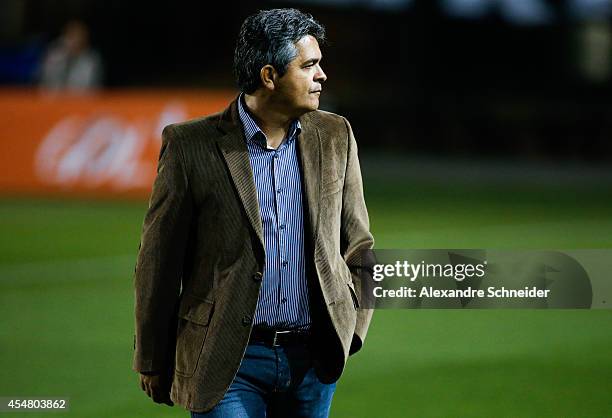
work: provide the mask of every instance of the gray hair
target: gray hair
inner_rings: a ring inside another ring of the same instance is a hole
[[[295,44],[305,36],[311,35],[320,43],[325,42],[325,28],[310,15],[293,8],[263,10],[245,19],[240,30],[234,54],[234,73],[239,89],[247,94],[251,94],[261,86],[260,72],[262,67],[269,64],[282,76],[286,73],[288,65],[298,54]]]

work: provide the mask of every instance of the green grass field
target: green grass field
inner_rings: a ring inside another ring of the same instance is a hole
[[[66,416],[84,418],[187,417],[186,410],[153,404],[137,386],[137,375],[131,371],[133,324],[132,274],[146,202],[119,203],[5,198],[0,201],[0,377],[0,396],[70,397],[70,413],[0,413],[0,416]],[[335,395],[331,417],[612,417],[612,311],[448,310],[378,310],[375,315],[364,351],[351,358]],[[365,187],[376,248],[612,248],[612,194],[609,187],[525,186],[504,187],[369,181]]]

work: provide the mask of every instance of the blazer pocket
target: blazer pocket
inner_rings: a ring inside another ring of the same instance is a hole
[[[345,275],[344,280],[349,290],[350,296],[352,300],[353,305],[356,310],[360,307],[359,301],[357,295],[352,278],[352,274],[349,267],[343,262],[342,269]]]
[[[351,282],[352,283],[347,283],[347,285],[349,289],[349,293],[350,293],[355,310],[359,309],[360,305],[358,299],[353,283]]]
[[[179,320],[178,319],[176,350],[175,369],[176,373],[185,377],[191,377],[195,372],[208,330],[210,321],[214,307],[214,302],[200,299],[190,295],[185,295],[181,303],[178,314]]]

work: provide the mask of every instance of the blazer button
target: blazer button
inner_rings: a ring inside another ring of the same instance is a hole
[[[251,317],[248,315],[244,315],[242,319],[242,325],[245,326],[245,327],[250,325],[251,323]]]
[[[264,275],[260,272],[256,272],[252,277],[252,279],[256,282],[258,282],[262,280],[263,276]]]

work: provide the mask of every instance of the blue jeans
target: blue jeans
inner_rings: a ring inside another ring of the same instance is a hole
[[[328,417],[336,384],[324,384],[315,376],[310,349],[304,345],[293,345],[281,347],[272,347],[257,343],[250,343],[247,348],[244,358],[233,382],[222,400],[208,413],[191,413],[191,418],[285,418],[289,417],[304,418],[324,418]]]

